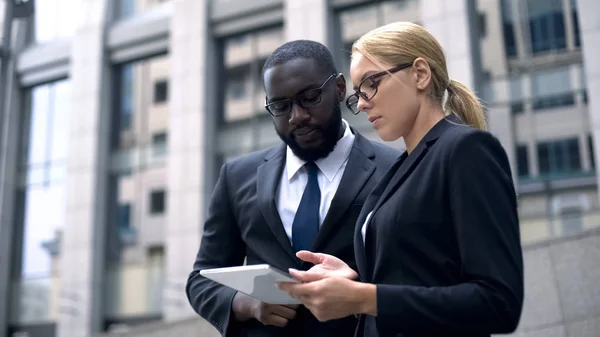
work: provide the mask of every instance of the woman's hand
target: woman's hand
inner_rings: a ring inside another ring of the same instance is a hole
[[[308,283],[282,283],[278,285],[280,289],[287,292],[293,297],[300,300],[312,313],[321,322],[342,318],[355,314],[367,314],[376,315],[377,308],[376,299],[376,286],[372,284],[360,283],[343,277],[335,276],[324,278],[320,280]]]
[[[295,255],[302,260],[314,264],[314,266],[307,271],[300,271],[293,269],[289,270],[290,274],[295,278],[303,282],[311,282],[331,277],[336,277],[345,278],[351,280],[358,280],[358,274],[344,262],[340,259],[331,255],[319,253],[315,253],[308,251],[300,251]]]

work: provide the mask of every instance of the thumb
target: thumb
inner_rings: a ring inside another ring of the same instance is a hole
[[[303,250],[305,251],[301,251],[297,252],[296,256],[300,259],[306,262],[308,262],[314,264],[319,264],[324,262],[326,256],[324,254],[318,253],[314,253],[309,251]]]

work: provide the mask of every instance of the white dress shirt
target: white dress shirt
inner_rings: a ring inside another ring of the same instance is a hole
[[[347,122],[342,120],[345,130],[343,136],[337,143],[333,151],[327,157],[314,161],[319,169],[318,176],[318,182],[321,193],[321,197],[319,213],[319,224],[322,224],[326,216],[332,200],[337,190],[346,167],[349,155],[353,145],[355,137],[352,133]],[[289,147],[287,147],[285,167],[283,171],[278,189],[277,204],[277,208],[286,233],[291,243],[293,221],[308,180],[308,175],[303,165],[306,163],[295,155]]]
[[[370,211],[367,216],[361,228],[361,232],[363,243],[364,246],[366,238],[366,233],[369,222],[373,214],[373,211]]]

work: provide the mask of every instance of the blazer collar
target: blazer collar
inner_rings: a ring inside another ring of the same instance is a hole
[[[373,161],[375,154],[371,142],[351,127],[350,128],[355,137],[349,156],[347,165],[338,188],[327,213],[313,247],[313,251],[321,251],[334,234],[337,227],[341,223],[340,218],[345,213],[362,189],[377,167]],[[257,178],[257,197],[258,207],[271,231],[288,256],[300,267],[302,263],[296,256],[285,231],[276,206],[275,199],[279,182],[285,166],[285,160],[286,148],[285,143],[272,148],[264,157],[265,162],[258,167]]]
[[[379,208],[382,203],[389,197],[392,192],[396,190],[397,185],[402,183],[414,169],[428,151],[430,147],[434,144],[445,131],[457,124],[462,124],[456,115],[452,114],[442,119],[437,123],[432,128],[422,139],[414,150],[410,154],[404,153],[401,158],[407,156],[396,172],[383,192],[375,208],[375,210]]]
[[[257,205],[273,235],[286,253],[297,266],[300,267],[300,261],[295,255],[295,253],[290,243],[282,223],[276,206],[275,197],[277,194],[277,188],[283,171],[285,159],[285,143],[272,148],[265,156],[265,162],[258,167],[256,184],[257,194]]]
[[[331,203],[313,247],[313,251],[320,251],[324,249],[328,241],[333,239],[337,228],[342,224],[341,218],[352,204],[367,182],[376,169],[376,165],[373,161],[375,154],[370,141],[365,138],[353,129],[352,131],[355,135],[355,140],[343,175],[338,188]]]

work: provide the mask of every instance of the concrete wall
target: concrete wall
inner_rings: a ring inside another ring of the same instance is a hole
[[[595,230],[582,235],[569,238],[565,238],[536,245],[525,247],[524,253],[525,273],[525,301],[523,315],[517,332],[513,336],[524,337],[550,336],[563,337],[596,337],[600,335],[600,281],[600,230]]]
[[[93,335],[92,337],[165,337],[169,336],[186,337],[220,337],[219,333],[212,326],[200,319],[196,318],[192,318],[169,323],[152,323],[127,330],[116,331],[111,333],[106,333]]]

